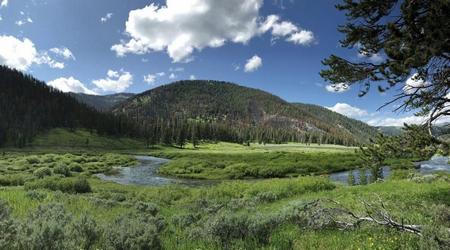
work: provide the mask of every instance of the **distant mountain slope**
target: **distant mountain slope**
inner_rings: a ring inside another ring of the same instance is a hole
[[[133,133],[133,126],[126,121],[120,119],[111,114],[101,113],[92,108],[80,103],[74,98],[68,95],[48,86],[43,82],[36,79],[19,71],[11,69],[5,66],[0,66],[0,146],[6,144],[17,146],[23,146],[28,143],[39,133],[52,128],[63,127],[72,129],[77,128],[84,128],[97,131],[101,134],[108,134],[113,135],[129,133]]]
[[[80,102],[84,103],[100,111],[109,111],[116,105],[134,96],[136,94],[128,93],[122,93],[100,96],[102,95],[91,95],[80,93],[69,93],[74,97]]]
[[[140,123],[144,120],[150,122],[159,119],[170,119],[174,117],[180,117],[225,123],[234,128],[249,127],[279,129],[301,136],[307,134],[313,134],[317,137],[326,137],[330,144],[338,140],[358,142],[367,142],[370,137],[376,134],[376,130],[368,125],[358,121],[347,118],[318,106],[289,103],[276,96],[260,90],[249,88],[226,82],[193,80],[195,81],[181,81],[159,87],[145,92],[135,96],[114,107],[113,112],[117,114],[124,114]]]
[[[381,133],[385,135],[392,136],[397,136],[402,134],[403,132],[402,127],[396,126],[380,126],[376,128],[381,132],[379,133]]]
[[[382,133],[386,135],[395,136],[400,135],[404,132],[401,126],[381,126],[376,128]],[[450,134],[450,124],[446,123],[448,124],[439,124],[433,125],[433,135],[438,136],[444,136],[448,137]]]
[[[377,129],[361,121],[353,119],[333,111],[321,106],[310,104],[294,103],[297,107],[309,113],[317,119],[336,126],[347,131],[356,136],[360,138],[368,137],[372,137],[379,133]]]

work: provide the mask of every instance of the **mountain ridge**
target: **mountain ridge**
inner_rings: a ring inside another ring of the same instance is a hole
[[[190,119],[199,119],[203,121],[217,121],[228,124],[234,128],[245,128],[249,127],[271,129],[281,129],[300,136],[306,133],[312,133],[318,138],[323,136],[333,138],[331,142],[337,138],[362,143],[366,142],[377,133],[376,129],[362,122],[341,115],[319,106],[307,104],[292,104],[277,96],[259,89],[249,88],[233,83],[223,81],[201,80],[184,80],[161,86],[138,94],[118,104],[111,111],[116,114],[123,114],[139,122],[152,122],[156,119],[169,119],[173,117],[184,117]],[[323,119],[315,113],[318,109],[323,116],[331,116],[336,117],[343,123],[336,126],[329,121],[333,119]]]

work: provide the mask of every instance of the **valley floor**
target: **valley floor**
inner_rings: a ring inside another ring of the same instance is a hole
[[[346,208],[361,216],[367,213],[363,200],[377,205],[381,199],[385,205],[383,209],[399,222],[424,225],[424,235],[438,235],[440,229],[450,227],[450,176],[443,174],[425,177],[419,176],[408,170],[394,172],[390,179],[362,186],[347,186],[331,182],[326,176],[302,176],[308,174],[322,174],[357,167],[354,149],[325,145],[253,145],[249,147],[224,143],[200,145],[196,150],[192,146],[182,149],[159,146],[149,150],[139,146],[132,150],[113,149],[109,153],[105,148],[93,150],[73,149],[66,148],[64,153],[55,151],[50,147],[35,147],[31,149],[6,152],[0,155],[0,249],[42,249],[51,246],[55,249],[276,249],[437,249],[441,246],[430,237],[424,237],[369,223],[363,223],[358,227],[341,230],[328,212]],[[129,153],[153,155],[173,159],[161,169],[161,173],[184,177],[211,179],[230,179],[211,185],[200,186],[170,185],[157,187],[116,184],[99,180],[94,174],[99,173],[115,174],[117,166],[133,166],[137,161]],[[245,178],[268,178],[257,182]],[[339,219],[352,220],[341,214]],[[317,206],[309,210],[307,206]]]

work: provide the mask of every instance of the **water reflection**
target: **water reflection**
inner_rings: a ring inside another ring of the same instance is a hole
[[[363,185],[375,182],[379,180],[382,180],[390,176],[390,169],[387,165],[383,167],[374,167],[367,169],[363,169],[346,171],[335,173],[330,174],[330,180],[350,185]],[[450,158],[445,156],[439,156],[435,155],[430,160],[416,163],[418,167],[416,170],[420,173],[425,175],[430,174],[437,172],[446,172],[450,173],[450,166],[449,162]]]

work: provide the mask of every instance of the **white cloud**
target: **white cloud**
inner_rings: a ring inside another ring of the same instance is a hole
[[[28,23],[33,23],[33,20],[29,17],[26,18],[21,20],[19,20],[14,23],[18,26],[22,26]]]
[[[102,24],[103,23],[104,23],[111,19],[113,15],[113,13],[107,13],[103,18],[102,16],[100,20]]]
[[[12,36],[0,36],[0,64],[4,65],[21,70],[26,70],[34,63],[35,59],[38,54],[36,49],[32,41],[26,38],[22,41]]]
[[[356,107],[354,107],[346,103],[337,103],[332,107],[327,107],[328,109],[346,116],[353,118],[360,118],[366,116],[370,115],[369,114],[367,111]]]
[[[350,88],[350,86],[346,83],[339,83],[337,84],[332,84],[328,85],[325,87],[327,91],[331,92],[340,93],[348,91]]]
[[[48,55],[48,52],[44,51],[45,52],[41,52],[35,59],[34,62],[38,64],[45,64],[52,68],[61,69],[63,69],[65,66],[63,62],[60,62],[56,61]]]
[[[288,39],[287,37],[287,41],[294,42],[292,43],[303,45],[308,45],[312,43],[315,40],[313,32],[305,30],[302,30],[302,31],[294,33]]]
[[[266,18],[265,22],[260,25],[259,30],[260,33],[264,33],[270,30],[275,39],[282,37],[286,37],[286,41],[291,42],[298,45],[309,45],[315,40],[313,32],[306,30],[302,30],[294,24],[288,21],[280,21],[280,17],[276,15],[271,15]]]
[[[192,80],[196,80],[196,76],[194,75],[190,75],[189,79]]]
[[[262,66],[262,60],[258,55],[254,55],[252,58],[248,59],[246,65],[245,63],[244,71],[247,72],[253,72],[255,71]]]
[[[63,92],[83,93],[86,94],[97,95],[97,93],[87,88],[83,83],[76,79],[72,77],[67,78],[61,77],[47,83],[47,85],[51,86]]]
[[[33,64],[39,64],[37,65],[45,64],[52,68],[60,69],[64,68],[64,62],[59,62],[50,57],[47,51],[38,52],[33,42],[26,38],[22,40],[12,36],[0,36],[0,64],[9,66],[9,67],[25,71]]]
[[[153,85],[155,83],[157,76],[154,74],[147,74],[149,75],[145,75],[144,78],[144,82],[145,82],[150,85]]]
[[[60,47],[62,48],[51,48],[50,51],[57,55],[62,57],[67,60],[70,59],[75,60],[75,58],[73,54],[69,49],[65,47]]]
[[[405,85],[403,88],[403,91],[407,94],[412,94],[416,92],[417,91],[421,91],[419,90],[423,87],[426,87],[430,85],[430,83],[426,81],[426,80],[422,78],[416,73],[406,80]]]
[[[312,33],[306,33],[291,22],[281,21],[279,17],[274,15],[268,17],[263,23],[259,20],[265,19],[258,14],[263,4],[263,0],[229,0],[225,1],[209,0],[166,0],[166,4],[159,6],[153,3],[143,8],[130,11],[125,31],[131,38],[127,41],[122,41],[118,44],[114,45],[110,48],[116,52],[117,56],[124,56],[128,53],[145,54],[154,51],[166,51],[174,62],[186,62],[192,60],[192,53],[208,47],[214,48],[221,47],[227,42],[247,44],[253,37],[262,34],[271,30],[273,37],[286,37],[286,40],[299,44],[309,44],[313,38]]]
[[[411,116],[406,116],[408,117],[396,118],[375,118],[367,121],[368,124],[372,126],[402,126],[405,124],[403,123],[412,124],[422,124],[427,119],[423,117]]]
[[[172,72],[183,72],[184,70],[184,68],[182,67],[178,67],[174,68],[169,68],[169,71]]]
[[[119,78],[119,76],[120,76],[118,71],[110,70],[107,71],[107,76],[110,78]]]
[[[427,121],[427,117],[421,116],[408,115],[401,117],[397,115],[396,117],[389,117],[389,114],[377,112],[370,113],[366,110],[355,107],[345,103],[337,103],[332,107],[326,107],[328,109],[346,116],[355,119],[361,120],[372,126],[398,126],[402,127],[405,123],[408,124],[423,124]],[[448,117],[443,117],[433,122],[436,124],[450,123],[450,117],[446,116]]]
[[[367,55],[362,52],[359,52],[358,55],[359,58],[362,58],[368,60],[370,62],[375,63],[379,63],[383,61],[384,59],[380,54],[376,53],[377,54]]]
[[[172,72],[169,76],[169,79],[174,79],[178,77],[173,73]]]
[[[0,8],[7,7],[8,5],[8,0],[2,0],[0,4]]]
[[[159,78],[164,76],[167,74],[164,72],[157,72],[159,73],[151,74],[144,75],[144,82],[145,82],[150,85],[154,85],[158,77]]]
[[[133,78],[132,74],[123,70],[118,71],[108,70],[107,75],[107,77],[103,79],[93,80],[92,83],[97,86],[97,87],[103,91],[108,92],[121,92],[125,90],[131,85],[133,84]]]

